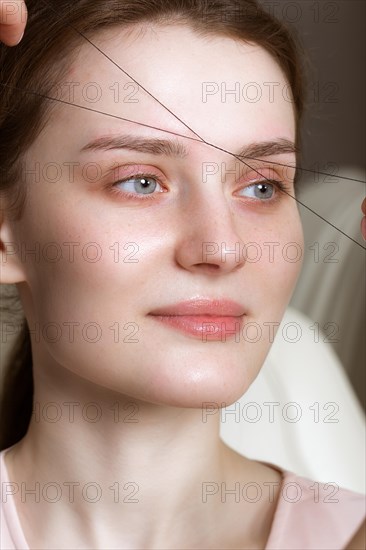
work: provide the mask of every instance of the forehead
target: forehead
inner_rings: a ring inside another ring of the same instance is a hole
[[[57,96],[85,108],[83,109],[62,105],[56,109],[55,123],[59,126],[67,126],[71,138],[85,139],[99,136],[98,130],[113,131],[120,129],[137,130],[151,127],[189,136],[199,135],[203,139],[222,147],[234,146],[236,140],[241,142],[270,139],[277,135],[290,139],[294,139],[295,129],[294,113],[289,86],[278,64],[263,48],[221,36],[201,37],[187,26],[175,25],[136,26],[126,29],[116,27],[100,31],[90,39],[101,51],[87,42],[82,45],[66,78],[58,85]]]

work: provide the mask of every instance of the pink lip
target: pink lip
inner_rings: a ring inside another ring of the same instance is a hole
[[[245,308],[240,304],[231,300],[221,299],[201,299],[194,299],[155,309],[149,314],[152,315],[189,316],[202,316],[235,317],[239,317],[245,314]]]
[[[240,332],[245,311],[243,307],[239,304],[230,300],[221,300],[195,299],[190,301],[182,302],[172,305],[154,310],[149,315],[153,316],[157,320],[171,327],[206,341],[220,340],[224,341],[228,338],[233,338]]]

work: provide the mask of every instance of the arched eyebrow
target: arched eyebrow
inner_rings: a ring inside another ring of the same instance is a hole
[[[130,135],[122,135],[112,136],[108,135],[99,137],[86,144],[80,151],[81,153],[100,150],[105,151],[119,149],[133,150],[138,152],[156,155],[162,155],[179,158],[184,158],[188,156],[189,152],[185,145],[181,141],[156,138],[148,138]],[[258,158],[281,154],[297,153],[298,150],[293,142],[284,138],[260,142],[253,142],[242,147],[235,155],[240,158]]]

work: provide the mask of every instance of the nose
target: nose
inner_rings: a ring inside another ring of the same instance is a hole
[[[244,243],[238,231],[238,224],[235,219],[235,215],[222,191],[217,192],[208,192],[206,188],[200,197],[192,197],[189,204],[186,204],[178,226],[178,236],[175,251],[176,262],[183,268],[192,272],[208,274],[217,274],[234,272],[242,268],[245,263]]]

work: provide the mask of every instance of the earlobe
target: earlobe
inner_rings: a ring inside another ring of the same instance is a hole
[[[7,221],[2,213],[0,211],[0,284],[10,284],[19,283],[25,281],[25,274],[21,259],[21,252],[18,244],[14,239],[12,235]]]

